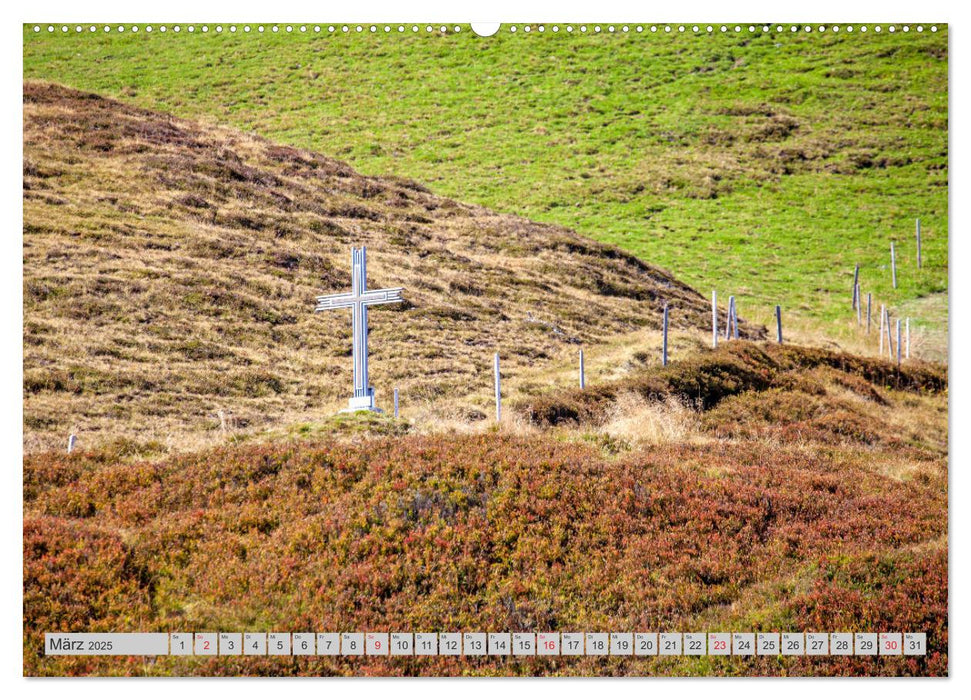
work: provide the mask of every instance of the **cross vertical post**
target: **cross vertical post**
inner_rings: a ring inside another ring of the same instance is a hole
[[[368,380],[367,347],[367,309],[365,305],[355,299],[352,316],[353,388],[355,398],[366,396],[369,387]],[[359,298],[366,288],[366,256],[364,248],[358,249],[352,249],[352,293],[355,298]]]

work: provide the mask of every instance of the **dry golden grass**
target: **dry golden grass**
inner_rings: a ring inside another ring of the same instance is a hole
[[[656,402],[649,401],[638,395],[630,392],[621,395],[613,406],[612,412],[605,424],[600,427],[600,432],[616,440],[623,440],[636,447],[675,443],[697,442],[703,440],[698,413],[674,397],[667,397],[664,401]]]

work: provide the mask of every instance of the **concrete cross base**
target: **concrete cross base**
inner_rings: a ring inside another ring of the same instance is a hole
[[[374,405],[374,392],[373,388],[369,388],[368,395],[364,396],[356,396],[349,399],[349,404],[348,408],[342,410],[341,413],[350,413],[360,411],[365,411],[379,413],[383,413],[383,411]]]
[[[349,407],[341,410],[338,412],[342,414],[347,413],[367,412],[380,414],[384,413],[383,409],[382,409],[373,406],[369,407]]]

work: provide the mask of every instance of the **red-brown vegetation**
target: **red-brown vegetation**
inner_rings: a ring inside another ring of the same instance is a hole
[[[921,674],[946,674],[946,490],[940,457],[923,456],[934,479],[886,478],[853,451],[723,440],[701,445],[672,445],[610,457],[583,443],[497,434],[383,438],[352,444],[330,441],[227,448],[128,465],[97,453],[32,455],[25,462],[25,672],[32,674],[88,673],[269,674]],[[927,658],[853,660],[772,658],[692,659],[272,659],[56,659],[42,657],[42,631],[97,629],[163,631],[513,630],[794,630],[829,629],[928,631]]]

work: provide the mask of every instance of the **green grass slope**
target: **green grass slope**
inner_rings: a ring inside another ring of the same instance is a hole
[[[824,322],[827,335],[845,339],[854,332],[847,313],[853,266],[859,262],[864,290],[936,337],[935,357],[946,353],[948,29],[888,33],[749,32],[746,24],[739,33],[592,32],[502,32],[486,40],[462,26],[460,33],[336,32],[238,32],[38,33],[24,27],[24,78],[49,79],[184,116],[209,117],[280,141],[343,158],[365,174],[399,174],[428,183],[436,193],[570,227],[664,266],[696,288],[734,292],[754,319],[767,322],[772,305],[782,303],[792,321],[808,327]],[[890,239],[899,241],[900,287],[892,290],[888,265]],[[925,267],[915,270],[914,217],[923,219]]]

